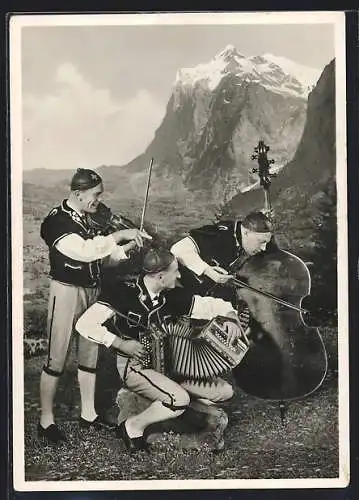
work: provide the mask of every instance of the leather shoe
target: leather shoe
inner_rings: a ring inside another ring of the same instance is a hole
[[[103,417],[98,415],[93,421],[88,421],[88,420],[81,417],[79,419],[79,427],[83,429],[88,429],[93,428],[99,430],[109,430],[107,431],[115,430],[116,426],[116,424],[104,419]]]
[[[142,450],[148,451],[149,448],[144,437],[143,436],[135,438],[130,438],[127,432],[125,425],[125,420],[116,428],[116,436],[122,439],[126,447],[130,452],[134,452]]]
[[[67,440],[65,434],[60,430],[56,424],[52,424],[46,428],[43,428],[39,422],[37,430],[38,430],[38,436],[41,438],[45,438],[50,442],[56,444]]]

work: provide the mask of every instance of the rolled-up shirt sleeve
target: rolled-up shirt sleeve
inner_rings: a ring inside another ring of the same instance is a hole
[[[103,304],[95,303],[88,309],[85,312],[78,320],[75,327],[78,333],[85,338],[98,344],[101,344],[110,347],[117,335],[112,334],[103,324],[115,314],[113,310]]]
[[[117,245],[115,240],[111,234],[107,236],[95,236],[94,238],[86,240],[79,235],[72,233],[74,234],[69,234],[61,238],[55,245],[58,251],[70,258],[83,262],[89,262],[106,257],[117,251]],[[125,253],[122,249],[122,253],[125,254]]]
[[[217,316],[226,316],[230,314],[237,314],[231,303],[223,300],[219,298],[210,297],[206,297],[195,295],[194,298],[191,314],[191,318],[196,319],[207,319],[209,320]]]
[[[179,262],[199,276],[203,274],[204,272],[209,266],[200,256],[196,245],[190,237],[186,237],[174,244],[171,248],[171,253],[177,258]]]

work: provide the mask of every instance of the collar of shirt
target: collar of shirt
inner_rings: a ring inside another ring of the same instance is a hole
[[[148,295],[152,302],[153,302],[157,303],[159,300],[159,293],[156,293],[154,292],[149,288],[148,287],[144,281],[140,281],[142,282],[140,284],[142,287],[143,291],[147,292]],[[141,284],[142,283],[142,285]]]
[[[159,301],[159,294],[154,292],[150,290],[146,287],[148,294],[151,300],[153,305],[157,305]]]
[[[82,218],[84,218],[85,214],[81,212],[80,212],[78,208],[71,204],[71,203],[68,199],[66,200],[65,200],[68,207],[74,211]]]
[[[155,293],[149,290],[148,289],[148,293],[150,298],[153,304],[154,303],[158,303],[159,299],[159,294],[155,294]]]
[[[236,246],[238,250],[242,250],[242,235],[241,228],[242,226],[241,221],[237,220],[234,222],[233,234]]]

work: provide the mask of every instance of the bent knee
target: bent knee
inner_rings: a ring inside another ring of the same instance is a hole
[[[190,397],[187,391],[181,388],[179,388],[172,396],[172,400],[170,403],[173,407],[175,409],[182,409],[188,406],[190,402]]]
[[[226,382],[221,386],[221,389],[220,394],[217,401],[219,402],[224,401],[226,401],[232,398],[234,394],[234,391],[232,385]]]

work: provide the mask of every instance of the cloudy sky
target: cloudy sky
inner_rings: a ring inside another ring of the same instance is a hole
[[[178,69],[209,61],[227,45],[232,44],[246,56],[268,53],[286,57],[298,63],[321,69],[334,57],[334,36],[333,25],[238,25],[129,26],[72,26],[24,27],[21,32],[22,103],[23,109],[23,168],[30,169],[40,167],[73,169],[80,166],[94,168],[103,164],[124,164],[145,150],[162,120]]]

